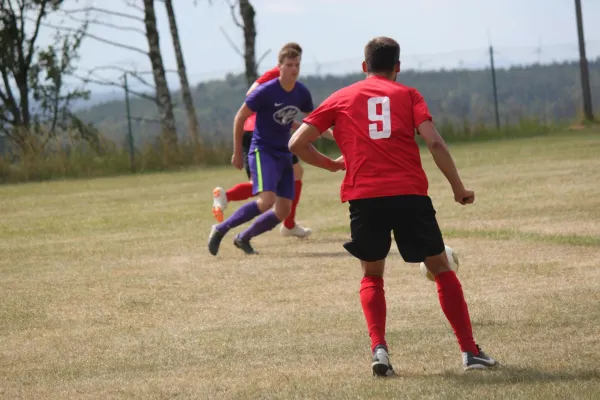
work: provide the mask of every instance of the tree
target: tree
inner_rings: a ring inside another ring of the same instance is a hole
[[[221,31],[237,53],[243,57],[245,65],[245,75],[248,86],[252,85],[258,77],[257,69],[259,64],[262,60],[271,50],[266,51],[257,62],[256,57],[255,43],[256,37],[256,27],[254,19],[256,14],[253,5],[247,0],[227,0],[231,11],[231,15],[235,25],[243,31],[244,41],[244,52],[241,51],[221,27]],[[236,14],[236,9],[239,9],[239,14],[241,18],[241,23]]]
[[[254,20],[255,12],[253,7],[248,0],[239,0],[239,10],[242,21],[242,28],[244,35],[244,54],[246,77],[248,85],[251,85],[258,78],[255,50],[256,28]]]
[[[198,121],[189,84],[180,40],[178,30],[176,19],[173,7],[172,0],[164,0],[168,18],[177,64],[177,68],[181,86],[181,92],[188,119],[188,128],[194,144],[197,159],[203,156],[198,152],[201,151],[201,145]]]
[[[28,153],[37,145],[43,146],[49,138],[70,129],[97,144],[97,136],[92,128],[78,120],[70,111],[71,103],[77,99],[87,99],[90,93],[80,88],[70,88],[65,78],[74,71],[79,49],[86,32],[86,23],[68,33],[55,31],[53,43],[42,50],[37,44],[44,21],[62,6],[63,0],[0,0],[0,73],[2,80],[0,87],[0,129],[22,153]]]
[[[160,48],[160,43],[154,6],[154,0],[144,0],[144,20],[146,31],[146,35],[149,47],[148,55],[149,55],[156,87],[156,99],[162,125],[162,136],[169,154],[177,152],[177,134],[170,92],[168,87],[164,65]]]
[[[85,13],[87,17],[85,21],[91,26],[99,26],[106,27],[120,31],[127,35],[132,33],[144,36],[149,44],[149,50],[143,49],[124,43],[114,41],[86,32],[85,37],[98,42],[144,55],[150,60],[152,68],[149,72],[154,78],[154,85],[142,77],[147,74],[147,71],[141,71],[136,68],[125,68],[115,65],[104,65],[95,67],[87,71],[87,76],[72,74],[83,81],[108,86],[118,87],[124,89],[124,79],[119,82],[105,79],[96,75],[99,71],[108,70],[119,71],[133,78],[153,91],[151,95],[130,89],[128,89],[129,93],[153,101],[157,107],[160,119],[163,143],[173,145],[177,144],[176,125],[170,93],[166,78],[166,72],[177,72],[165,69],[159,45],[159,39],[153,1],[148,1],[148,7],[142,7],[128,0],[123,4],[143,16],[135,15],[121,10],[117,11],[94,6],[65,9],[61,10],[61,15],[66,19],[77,22],[81,22],[80,14]],[[46,26],[61,30],[69,29],[46,24]],[[114,23],[115,20],[127,20],[126,24]]]
[[[581,1],[579,0],[575,0],[576,14],[580,60],[580,69],[584,114],[585,119],[589,121],[594,121],[592,102],[592,98],[589,77],[589,70],[585,46],[585,41],[583,23]]]

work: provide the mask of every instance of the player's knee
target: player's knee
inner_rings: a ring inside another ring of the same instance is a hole
[[[276,216],[282,221],[284,220],[290,215],[291,211],[291,204],[283,203],[279,203],[275,205],[274,211]]]
[[[276,197],[274,193],[270,192],[261,192],[258,197],[257,202],[258,207],[261,212],[264,212],[272,208],[275,204]]]
[[[424,262],[427,268],[434,276],[441,273],[446,272],[451,270],[445,251],[440,254],[431,256],[425,258]]]
[[[303,180],[304,170],[301,164],[297,163],[298,164],[294,164],[293,171],[294,169],[294,178],[297,182],[297,180]]]
[[[276,208],[275,210],[275,214],[278,218],[281,221],[285,220],[289,215],[290,214],[289,210],[280,210]]]
[[[366,261],[361,261],[364,276],[369,276],[382,277],[384,272],[385,262],[385,258],[380,260],[368,262]]]

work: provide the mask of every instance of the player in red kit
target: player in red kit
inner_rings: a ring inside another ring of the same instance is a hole
[[[252,191],[253,183],[249,181],[238,184],[227,190],[220,187],[213,188],[213,204],[212,211],[214,216],[218,222],[222,222],[224,218],[224,211],[230,201],[242,201],[253,197]],[[293,162],[295,181],[295,195],[290,214],[284,221],[280,229],[281,234],[285,236],[295,236],[301,238],[308,237],[313,231],[309,228],[304,227],[295,222],[296,209],[299,202],[302,186],[302,180],[304,171],[298,159],[294,154]],[[251,179],[250,171],[248,161],[248,154],[253,133],[255,127],[256,113],[253,113],[244,123],[243,149],[245,170],[249,179]],[[272,69],[267,71],[255,81],[253,85],[247,91],[246,96],[248,96],[260,85],[280,77],[280,72],[279,67],[277,66]],[[302,54],[302,49],[297,43],[291,42],[285,44],[281,49],[291,48]],[[296,123],[294,126],[296,128],[300,125]]]
[[[423,137],[437,165],[452,186],[455,200],[463,205],[470,204],[475,200],[474,192],[465,188],[447,147],[434,125],[426,103],[417,90],[395,82],[400,67],[398,43],[391,38],[377,37],[366,44],[363,68],[367,75],[366,79],[342,89],[332,95],[304,120],[304,124],[294,133],[289,143],[290,150],[307,163],[333,171],[339,170],[343,162],[346,170],[341,187],[341,201],[349,203],[351,240],[343,246],[352,255],[361,261],[363,272],[360,288],[360,298],[371,341],[373,375],[390,376],[394,374],[389,358],[385,336],[386,308],[383,277],[385,260],[390,249],[392,230],[399,251],[405,261],[412,263],[424,262],[435,278],[440,305],[457,338],[465,369],[485,369],[497,365],[496,361],[484,353],[474,341],[468,309],[459,280],[448,264],[443,238],[435,216],[436,211],[428,194],[428,181],[421,164],[420,154],[415,138],[415,129]],[[335,126],[334,137],[342,153],[341,159],[333,160],[318,152],[311,143],[329,126]]]

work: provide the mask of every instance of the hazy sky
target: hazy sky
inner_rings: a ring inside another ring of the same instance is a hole
[[[577,58],[577,37],[574,0],[266,0],[253,0],[257,15],[257,54],[272,50],[260,67],[261,71],[275,64],[277,50],[285,41],[298,41],[304,48],[303,73],[313,73],[318,70],[322,73],[341,73],[359,70],[364,43],[374,36],[387,34],[401,43],[403,68],[427,68],[481,65],[488,62],[487,48],[491,40],[496,49],[498,65],[526,61]],[[221,25],[236,42],[242,45],[242,33],[232,22],[226,0],[214,0],[211,7],[206,0],[198,0],[195,7],[192,0],[174,0],[182,43],[190,80],[194,83],[208,79],[221,78],[228,72],[242,72],[243,60],[229,45],[220,30]],[[83,69],[105,65],[136,66],[141,70],[149,70],[149,60],[143,55],[120,49],[86,38],[81,51]],[[600,57],[600,0],[582,0],[588,57]],[[98,36],[144,49],[148,46],[144,37],[136,33],[125,33],[106,27],[92,26],[89,31]],[[162,2],[156,2],[163,57],[168,68],[176,68],[168,24]],[[92,4],[144,17],[141,12],[124,4],[131,2],[141,5],[142,0],[81,0],[80,4]],[[125,19],[96,14],[108,23],[143,28],[143,24]],[[178,87],[176,75],[168,78],[173,87]],[[113,78],[115,73],[103,72],[102,77]],[[536,52],[541,44],[541,53]]]

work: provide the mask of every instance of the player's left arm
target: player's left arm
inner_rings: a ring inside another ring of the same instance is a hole
[[[304,122],[293,134],[288,144],[290,151],[300,159],[307,163],[334,172],[345,168],[343,157],[338,158],[337,160],[333,160],[320,152],[313,146],[312,142],[316,140],[321,134],[332,126],[334,121],[336,112],[332,102],[328,99],[304,120]]]
[[[333,129],[329,128],[320,134],[321,138],[325,138],[330,140],[335,141],[335,139],[333,133]],[[293,130],[297,130],[301,125],[301,123],[294,121],[292,124],[292,128]],[[309,113],[304,113],[305,117],[309,116],[311,114]]]
[[[288,144],[290,151],[303,161],[314,166],[334,172],[345,168],[343,157],[334,160],[328,157],[317,150],[312,143],[315,140],[321,135],[321,131],[313,125],[304,122],[293,134]]]
[[[322,133],[321,132],[321,137],[324,138],[334,141],[335,141],[335,139],[333,135],[333,130],[329,127],[327,130]],[[298,129],[302,124],[301,123],[294,120],[292,124],[292,130],[294,131]],[[304,116],[306,117],[311,114],[309,113],[304,113]]]
[[[324,138],[334,141],[335,141],[335,138],[333,134],[333,130],[330,128],[327,129],[327,130],[321,133],[321,137]]]
[[[310,91],[306,88],[305,100],[305,104],[303,106],[302,111],[305,117],[307,117],[311,114],[314,109],[314,105]],[[321,137],[331,140],[335,141],[333,134],[333,132],[329,126],[328,129],[322,132]],[[293,126],[292,124],[293,129],[297,129],[302,125],[294,120]]]

